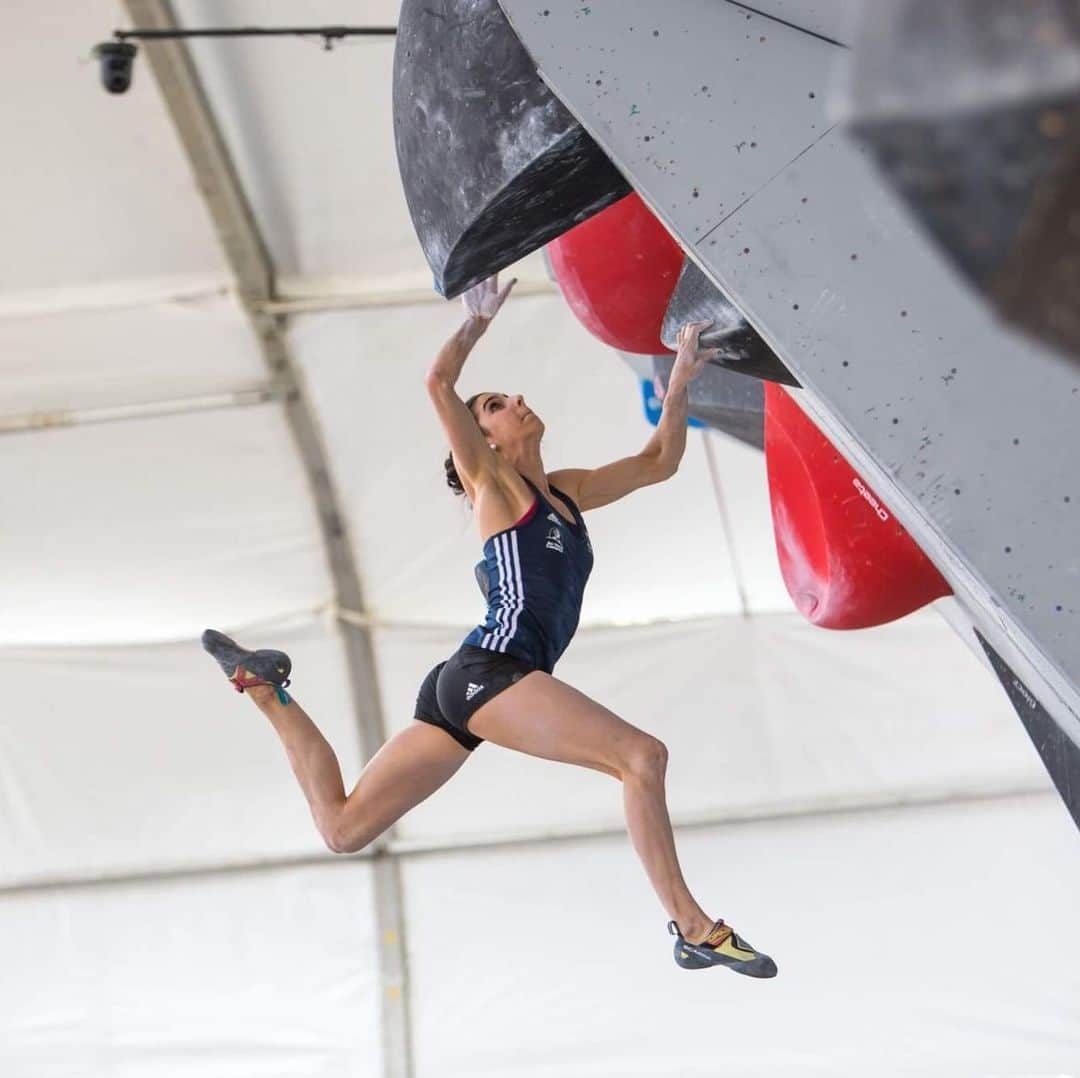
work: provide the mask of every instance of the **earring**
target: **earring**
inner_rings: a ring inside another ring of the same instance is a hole
[[[493,443],[489,443],[489,447],[493,450],[497,449],[496,445]]]

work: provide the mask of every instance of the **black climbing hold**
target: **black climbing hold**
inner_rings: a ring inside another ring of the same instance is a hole
[[[733,304],[691,260],[686,261],[665,314],[661,331],[661,339],[665,345],[675,351],[678,331],[686,322],[713,321],[713,326],[702,333],[699,339],[703,347],[721,349],[721,355],[709,363],[736,373],[798,387],[798,381]]]
[[[631,191],[623,177],[538,76],[534,65],[495,0],[405,0],[400,10],[394,65],[393,110],[398,163],[412,220],[439,293],[451,297],[538,248]]]

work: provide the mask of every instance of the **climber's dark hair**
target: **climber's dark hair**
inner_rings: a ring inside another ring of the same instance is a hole
[[[454,462],[452,452],[450,452],[444,462],[445,477],[447,485],[455,495],[464,495],[465,491]],[[484,394],[478,392],[464,402],[466,406],[472,413],[474,403]]]

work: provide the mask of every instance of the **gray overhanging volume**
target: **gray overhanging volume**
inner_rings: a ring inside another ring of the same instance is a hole
[[[537,74],[534,66],[494,0],[475,0],[467,5],[453,0],[405,0],[400,13],[394,63],[393,106],[396,149],[405,195],[416,232],[440,293],[449,298],[537,249],[630,191],[629,185]]]
[[[831,123],[821,101],[843,49],[735,5],[692,0],[662,9],[645,0],[570,8],[502,0],[504,10],[546,81],[717,285],[758,330],[805,388],[801,399],[820,427],[946,575],[964,611],[1072,741],[1080,745],[1080,479],[1080,374],[1076,365],[1005,331],[910,221],[873,166],[870,155]],[[605,85],[595,86],[600,55]]]

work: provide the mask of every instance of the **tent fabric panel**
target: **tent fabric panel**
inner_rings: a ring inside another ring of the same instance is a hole
[[[780,973],[772,982],[752,982],[722,969],[690,973],[674,965],[666,917],[625,839],[549,843],[526,849],[453,852],[410,860],[405,867],[417,1078],[453,1078],[496,1073],[506,1078],[724,1075],[861,1077],[868,1072],[942,1078],[963,1074],[1070,1074],[1080,1053],[1080,1027],[1075,1021],[1080,975],[1067,957],[1080,946],[1074,899],[1080,880],[1072,821],[1052,794],[1012,799],[685,830],[677,835],[685,875],[712,916],[722,916],[777,960]],[[480,947],[462,925],[474,926],[491,945]]]
[[[0,232],[4,237],[6,255],[0,274],[0,293],[176,274],[225,273],[225,263],[213,229],[145,58],[136,67],[130,90],[123,96],[108,95],[101,87],[97,61],[87,57],[92,45],[129,20],[122,6],[109,0],[94,0],[76,5],[43,5],[30,0],[9,0],[3,11],[10,31],[0,43],[0,126],[5,132],[4,197],[0,202]]]
[[[123,874],[163,872],[326,853],[272,726],[245,697],[236,694],[196,639],[176,644],[122,648],[8,649],[0,651],[0,673],[5,689],[5,706],[0,713],[0,885]],[[242,633],[245,645],[281,647],[292,655],[300,696],[334,746],[348,779],[353,781],[362,761],[340,639],[335,628],[310,621]]]
[[[206,625],[250,625],[323,606],[332,592],[318,527],[306,480],[280,405],[268,405],[7,435],[0,463],[0,481],[18,514],[10,514],[0,535],[0,645],[96,644],[162,641],[197,637]]]
[[[127,1078],[182,1078],[199,1071],[220,1078],[264,1078],[269,1075],[319,1078],[380,1073],[379,985],[370,866],[356,862],[327,866],[213,876],[195,880],[162,881],[0,896],[0,947],[11,975],[0,980],[0,1071],[8,1078],[78,1078],[90,1074]]]
[[[192,43],[193,56],[278,270],[282,274],[309,278],[335,276],[383,278],[407,275],[411,281],[430,280],[412,228],[400,183],[393,138],[391,105],[393,38],[354,39],[338,43],[329,55],[309,42],[287,39],[254,41],[199,41]],[[176,7],[186,25],[396,25],[397,3],[305,4],[304,18],[299,20],[295,3],[231,2],[224,11],[221,4],[185,0]],[[317,101],[351,102],[351,108],[319,108],[317,124],[312,122],[313,99],[297,87],[317,87]]]
[[[730,528],[734,570],[744,591],[749,611],[757,613],[792,613],[794,607],[780,572],[771,518],[770,498],[764,453],[720,432],[706,430],[700,436],[715,462],[719,492],[718,512],[723,512]]]
[[[3,385],[2,412],[6,415],[92,409],[180,400],[258,388],[268,383],[269,375],[247,323],[234,297],[216,294],[192,298],[162,299],[139,306],[118,306],[15,317],[0,317],[0,381]]]

